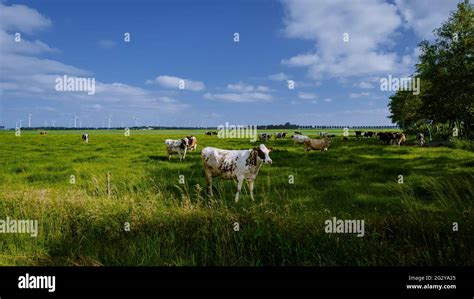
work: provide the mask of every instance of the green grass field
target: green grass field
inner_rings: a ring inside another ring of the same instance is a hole
[[[271,156],[273,164],[263,166],[256,181],[255,202],[251,201],[245,186],[239,202],[234,202],[235,182],[215,180],[215,198],[207,198],[199,151],[206,145],[229,149],[247,149],[254,146],[246,139],[219,139],[215,136],[205,136],[202,131],[159,131],[132,131],[128,138],[120,131],[90,131],[90,143],[81,142],[81,131],[51,131],[45,137],[36,132],[23,131],[21,137],[15,137],[13,131],[0,131],[0,218],[35,219],[39,220],[39,235],[35,239],[26,234],[0,234],[0,265],[302,265],[307,266],[362,265],[474,265],[474,220],[474,152],[459,149],[417,147],[410,140],[407,146],[383,146],[379,140],[356,140],[352,131],[349,142],[337,136],[328,152],[312,152],[306,157],[301,146],[294,146],[291,140],[268,141],[267,146],[274,147]],[[179,162],[177,154],[168,162],[164,144],[164,139],[181,137],[193,133],[198,139],[198,151],[189,153],[184,162]],[[323,221],[332,218],[365,220],[365,237],[359,238],[352,234],[326,234]],[[111,197],[106,192],[106,172],[111,176]],[[240,231],[234,231],[234,222],[240,223]],[[458,222],[459,231],[453,231],[453,222]],[[315,131],[302,130],[305,134],[316,135]],[[179,184],[180,175],[184,176],[185,184]],[[70,183],[71,174],[75,176],[75,184]],[[398,183],[399,175],[403,175],[403,184]],[[130,230],[125,230],[126,222],[130,223]],[[288,182],[291,174],[295,183]]]

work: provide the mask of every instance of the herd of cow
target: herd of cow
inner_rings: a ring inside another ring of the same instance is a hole
[[[263,164],[273,164],[269,154],[272,149],[265,146],[265,144],[261,144],[253,149],[243,150],[233,150],[221,149],[213,147],[205,147],[201,152],[201,156],[203,168],[207,183],[208,194],[212,197],[212,181],[214,177],[221,177],[227,180],[237,180],[237,192],[235,196],[235,201],[238,201],[240,192],[244,181],[248,182],[251,200],[254,199],[253,195],[254,183],[260,169]],[[335,135],[331,135],[326,132],[319,132],[320,139],[312,139],[308,136],[296,131],[291,137],[295,144],[303,144],[305,153],[312,150],[327,151],[330,146]],[[185,159],[187,151],[196,151],[198,141],[195,136],[191,135],[183,138],[175,140],[166,138],[165,143],[169,161],[172,155],[178,153],[180,161]],[[369,138],[377,137],[386,144],[396,144],[399,146],[406,143],[406,138],[405,134],[398,132],[367,132],[355,131],[357,139],[363,136]],[[275,139],[285,139],[288,132],[272,133],[263,133],[259,135],[260,140],[268,141],[273,135]],[[422,146],[424,143],[424,135],[420,132],[416,137],[418,144]],[[85,133],[82,136],[82,140],[88,144],[89,139],[89,134]],[[205,135],[217,135],[213,132],[206,132]],[[348,140],[345,136],[343,140]]]

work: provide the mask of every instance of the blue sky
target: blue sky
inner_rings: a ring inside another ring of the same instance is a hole
[[[0,3],[0,87],[1,105],[0,124],[13,128],[21,119],[23,126],[27,125],[28,113],[32,114],[32,126],[50,125],[54,119],[56,126],[70,126],[74,114],[83,126],[102,126],[111,117],[112,126],[140,124],[145,125],[181,125],[216,126],[228,122],[232,124],[264,124],[289,122],[306,125],[389,125],[387,105],[391,92],[380,91],[380,78],[389,76],[409,76],[417,59],[417,44],[423,39],[432,39],[431,31],[445,20],[458,1],[433,0],[293,1],[100,1],[4,1]],[[55,79],[62,75],[95,78],[97,92],[92,96],[83,91],[65,92],[55,90]],[[131,42],[124,42],[124,32],[130,33]],[[288,80],[295,81],[295,89],[288,89]],[[185,89],[179,89],[177,82],[184,79]],[[21,42],[15,42],[15,33],[21,33]],[[233,41],[236,31],[241,36],[238,43]],[[347,32],[349,41],[342,39]]]

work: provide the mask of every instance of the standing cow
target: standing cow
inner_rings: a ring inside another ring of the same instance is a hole
[[[294,145],[299,144],[303,144],[305,141],[311,139],[308,136],[304,135],[293,135],[292,138],[294,141]]]
[[[84,141],[86,143],[90,142],[89,141],[89,135],[87,133],[83,133],[82,136],[82,141]]]
[[[182,139],[176,140],[170,139],[166,139],[165,142],[166,147],[169,159],[170,161],[171,159],[172,154],[177,153],[178,153],[180,161],[184,160],[185,158],[189,143],[189,142],[188,138],[184,138]]]
[[[197,138],[195,136],[191,135],[186,137],[188,140],[188,150],[193,151],[197,149]]]
[[[207,147],[202,150],[201,156],[203,163],[203,167],[207,182],[207,186],[210,196],[213,196],[212,187],[212,179],[219,176],[227,180],[237,180],[237,192],[235,196],[235,201],[237,202],[239,198],[239,194],[245,179],[247,181],[249,186],[251,199],[254,200],[253,194],[254,182],[258,174],[260,167],[264,164],[272,164],[272,161],[269,155],[271,149],[267,149],[264,144],[260,144],[258,147],[248,150],[227,150],[211,147]]]
[[[331,145],[331,141],[329,138],[326,138],[322,139],[309,139],[304,142],[305,155],[308,151],[313,150],[327,151],[330,145]]]

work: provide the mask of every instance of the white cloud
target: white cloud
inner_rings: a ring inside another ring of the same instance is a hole
[[[99,47],[106,49],[112,48],[116,46],[116,42],[111,40],[99,40],[101,41],[97,41],[99,42],[97,43]]]
[[[242,93],[224,93],[216,94],[206,93],[204,96],[205,99],[214,100],[220,100],[226,102],[242,103],[249,102],[268,102],[272,100],[272,96],[264,93],[258,92],[246,92]]]
[[[316,54],[312,54],[306,53],[308,54],[300,54],[290,58],[291,59],[282,59],[281,63],[285,65],[291,66],[298,67],[310,66],[317,63],[319,59],[319,58]]]
[[[318,98],[318,96],[317,95],[313,93],[303,92],[299,92],[298,95],[299,98],[305,100],[314,100]]]
[[[45,29],[51,26],[51,21],[47,18],[43,16],[35,10],[23,5],[10,5],[10,6],[0,3],[0,29],[7,31],[16,31],[28,33],[30,34],[36,31]]]
[[[290,77],[286,74],[282,72],[274,74],[268,76],[269,79],[275,81],[286,81],[290,79]]]
[[[229,91],[240,92],[268,92],[270,89],[268,87],[259,85],[260,86],[255,86],[243,83],[244,82],[240,82],[233,84],[229,84],[228,83],[227,88]]]
[[[399,71],[404,70],[411,66],[395,53],[386,51],[386,47],[391,47],[393,34],[401,26],[402,22],[395,5],[378,0],[352,1],[327,0],[323,1],[293,1],[289,0],[283,2],[286,10],[285,25],[284,31],[287,37],[311,40],[315,42],[315,49],[311,52],[301,54],[282,60],[282,64],[295,67],[306,67],[311,78],[318,79],[324,76],[333,77],[345,77],[367,75]],[[349,41],[345,43],[343,39],[345,33],[349,33]]]
[[[362,82],[354,84],[353,86],[363,89],[373,89],[374,87],[374,85],[372,83],[363,81]]]
[[[184,90],[199,91],[203,90],[205,89],[205,85],[203,82],[199,81],[195,81],[172,76],[168,76],[164,75],[166,76],[159,76],[157,77],[153,80],[148,80],[147,79],[146,84],[157,84],[164,88],[179,89],[180,85],[180,82],[184,82]]]
[[[363,92],[359,93],[350,93],[349,97],[353,99],[363,97],[367,97],[371,94],[368,92]]]
[[[449,16],[449,12],[455,10],[458,0],[418,0],[414,1],[408,0],[395,0],[399,12],[402,16],[405,23],[405,27],[410,28],[421,38],[425,39],[429,39],[433,38],[432,31],[440,26]]]
[[[324,101],[327,102],[332,102],[332,99],[330,98],[325,98]]]

